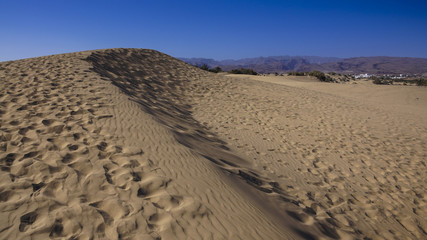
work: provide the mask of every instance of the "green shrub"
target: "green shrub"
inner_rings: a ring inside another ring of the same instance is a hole
[[[421,78],[416,80],[416,85],[419,86],[427,86],[427,79],[423,79]]]
[[[199,68],[206,71],[210,70],[209,69],[208,66],[205,64],[204,64]]]
[[[258,75],[258,73],[251,69],[241,68],[239,69],[233,69],[229,71],[228,72],[228,73],[237,74],[243,74],[254,75]]]
[[[223,71],[220,67],[216,67],[212,69],[208,69],[210,68],[205,64],[201,65],[203,66],[196,66],[199,68],[203,70],[215,73],[223,72]]]
[[[393,84],[393,80],[382,77],[374,77],[376,76],[370,78],[372,79],[374,84],[383,85],[391,85]]]
[[[223,72],[223,71],[220,67],[216,67],[212,69],[209,69],[208,71],[216,73]]]
[[[313,76],[317,78],[319,80],[323,82],[335,82],[335,80],[329,76],[325,75],[323,72],[317,71],[316,70],[308,73],[309,76]]]
[[[289,72],[288,75],[291,76],[304,76],[307,74],[303,72],[291,71],[293,72]]]

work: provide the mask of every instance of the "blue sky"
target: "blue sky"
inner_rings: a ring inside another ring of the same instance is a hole
[[[61,53],[106,48],[125,47],[154,49],[176,57],[201,57],[219,59],[233,59],[263,56],[296,55],[347,57],[366,56],[398,56],[427,58],[427,1],[367,1],[363,0],[355,1],[277,1],[273,0],[255,1],[250,0],[242,1],[187,1],[145,0],[137,1],[115,0],[42,0],[38,1],[10,0],[0,0],[0,61],[10,60]]]

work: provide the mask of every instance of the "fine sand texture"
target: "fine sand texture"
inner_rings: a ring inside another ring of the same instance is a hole
[[[205,124],[227,142],[232,149],[246,154],[244,158],[251,161],[264,174],[278,182],[280,186],[284,186],[285,192],[297,199],[298,205],[316,221],[323,219],[335,226],[338,232],[345,231],[355,238],[390,239],[425,239],[427,228],[426,188],[427,184],[427,88],[412,86],[379,86],[366,81],[352,82],[346,84],[324,83],[308,77],[228,75],[226,80],[220,77],[210,81],[208,96],[197,98],[194,103],[194,114],[196,119]]]
[[[240,76],[208,73],[157,51],[140,49],[106,49],[41,57],[0,63],[0,239],[365,239],[425,239],[427,228],[426,189],[427,129],[427,88],[403,86],[373,86],[368,83],[346,84],[328,84],[305,79],[253,76]]]

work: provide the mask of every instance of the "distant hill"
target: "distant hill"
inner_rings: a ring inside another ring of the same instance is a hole
[[[329,57],[303,56],[276,56],[274,57],[267,57],[249,58],[237,60],[227,60],[217,61],[213,59],[195,58],[182,58],[180,59],[192,65],[201,66],[204,64],[211,68],[219,66],[226,71],[236,68],[250,68],[260,73],[272,73],[276,72],[280,73],[294,71],[309,71],[316,70],[326,72],[333,72],[355,74],[361,73],[380,74],[423,74],[427,73],[427,59],[423,58],[391,57],[361,57],[344,59]]]
[[[261,73],[282,72],[286,72],[301,68],[308,65],[317,64],[329,63],[339,61],[340,58],[325,57],[309,56],[271,56],[273,57],[268,57],[248,58],[236,60],[226,60],[218,61],[213,59],[197,58],[179,58],[183,61],[196,66],[201,66],[205,64],[210,68],[219,67],[226,71],[237,68],[249,68],[253,69],[257,72]]]
[[[418,74],[427,73],[427,59],[423,58],[390,57],[360,57],[356,58],[350,58],[335,62],[326,63],[319,65],[308,65],[301,68],[305,70],[310,70],[331,71],[345,73],[359,73],[382,74]]]

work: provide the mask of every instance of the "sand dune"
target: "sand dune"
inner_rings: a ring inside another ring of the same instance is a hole
[[[357,90],[352,90],[353,97],[344,96],[343,90],[338,94],[320,85],[294,86],[295,82],[269,83],[272,79],[245,79],[207,73],[159,52],[139,49],[108,49],[50,56],[0,63],[0,239],[70,239],[308,239],[351,239],[355,238],[400,239],[424,239],[427,230],[425,189],[427,144],[425,109],[423,104],[414,105],[412,100],[403,103],[375,104],[376,100],[359,101]],[[426,88],[414,88],[419,101],[425,101]]]

